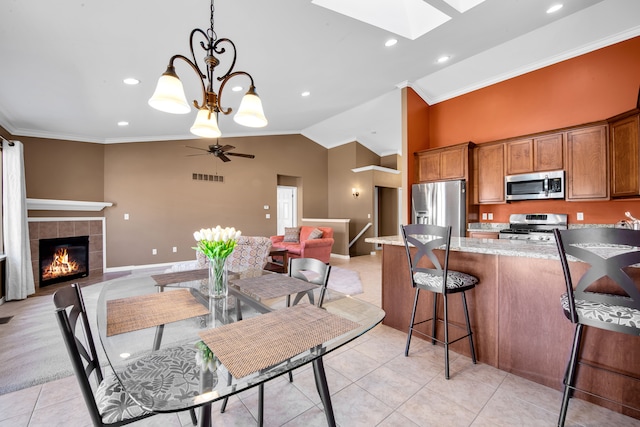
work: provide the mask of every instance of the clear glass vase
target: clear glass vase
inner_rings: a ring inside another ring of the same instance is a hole
[[[227,296],[228,290],[228,275],[226,263],[226,258],[209,258],[209,296],[215,298],[223,298]]]

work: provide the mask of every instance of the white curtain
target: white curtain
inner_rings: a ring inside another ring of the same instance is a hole
[[[29,295],[35,293],[35,287],[31,260],[29,234],[27,218],[25,177],[24,173],[23,144],[18,141],[13,141],[12,147],[8,141],[2,140],[3,174],[3,228],[4,246],[6,257],[6,301],[24,299]]]

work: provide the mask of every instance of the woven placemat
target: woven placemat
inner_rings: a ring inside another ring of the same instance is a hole
[[[156,293],[107,301],[107,336],[115,335],[165,324],[209,313],[209,309],[198,302],[188,289],[179,289],[179,290]]]
[[[301,304],[295,306],[275,311],[249,319],[200,332],[199,335],[220,361],[234,377],[239,378],[277,364],[316,346],[362,326],[360,324],[330,313],[324,310],[308,304]]]
[[[230,285],[238,289],[245,294],[258,299],[271,299],[303,292],[317,288],[318,285],[288,276],[279,274],[267,274],[257,277],[235,280],[230,280]]]
[[[204,268],[206,269],[191,270],[180,272],[159,274],[150,276],[157,284],[162,286],[171,284],[206,279],[204,278],[208,278],[208,269]]]

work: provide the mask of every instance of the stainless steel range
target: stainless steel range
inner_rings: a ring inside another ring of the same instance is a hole
[[[554,242],[553,228],[567,229],[567,214],[559,214],[543,213],[541,214],[512,214],[509,219],[511,228],[500,230],[499,238],[502,239],[541,241]]]

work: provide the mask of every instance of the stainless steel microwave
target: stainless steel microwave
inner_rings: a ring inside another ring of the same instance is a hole
[[[556,171],[540,172],[525,174],[505,176],[505,190],[506,200],[527,200],[550,199],[564,199],[565,195],[565,172],[562,170]]]

